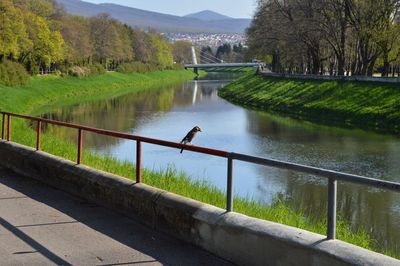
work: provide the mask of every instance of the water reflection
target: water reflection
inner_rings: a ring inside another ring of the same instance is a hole
[[[139,124],[143,124],[148,120],[150,116],[155,117],[157,113],[168,112],[173,106],[174,92],[175,88],[171,88],[159,91],[148,91],[137,94],[121,97],[104,101],[85,103],[57,110],[50,114],[44,114],[43,117],[45,118],[79,124],[105,129],[123,132],[128,132]],[[84,134],[84,142],[86,147],[99,149],[117,144],[122,140],[93,134]],[[67,133],[68,129],[48,126],[44,125],[44,130],[50,130],[49,127],[60,135],[72,141],[76,141],[76,135]]]
[[[247,112],[247,118],[249,123],[248,130],[258,138],[256,151],[260,154],[268,153],[270,157],[340,171],[349,172],[355,174],[400,181],[400,164],[396,163],[400,160],[400,141],[398,138],[374,134],[359,130],[349,130],[320,126],[304,122],[300,123],[290,119],[281,118],[261,113],[251,112]]]
[[[204,130],[195,140],[196,145],[204,146],[288,161],[378,178],[400,181],[400,138],[379,135],[359,130],[340,129],[307,123],[263,113],[246,110],[226,102],[217,96],[217,90],[227,83],[223,81],[203,80],[184,83],[174,88],[147,91],[104,101],[87,103],[60,109],[44,116],[48,118],[178,142],[196,124]],[[319,214],[325,217],[326,207],[326,180],[322,178],[288,171],[235,162],[234,169],[234,180],[235,192],[242,196],[250,196],[269,205],[279,194],[291,204],[305,213]],[[381,243],[390,243],[391,247],[400,245],[400,195],[376,189],[346,183],[339,184],[338,203],[338,212],[354,225],[361,225],[372,233]],[[162,169],[171,165],[185,172],[193,179],[206,179],[223,190],[226,186],[226,160],[189,152],[184,152],[182,156],[178,150],[151,145],[143,145],[143,158],[144,166],[151,169]],[[112,155],[123,160],[134,161],[134,143],[113,138],[107,138],[85,133],[85,146],[95,151]],[[75,142],[77,134],[58,128],[47,128]]]

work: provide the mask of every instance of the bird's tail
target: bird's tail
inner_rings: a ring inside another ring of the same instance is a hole
[[[181,153],[182,153],[184,149],[182,148],[180,152]]]

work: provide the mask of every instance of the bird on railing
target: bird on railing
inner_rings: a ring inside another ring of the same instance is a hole
[[[191,130],[187,133],[187,134],[182,140],[180,143],[183,144],[191,144],[192,141],[198,132],[201,132],[201,129],[197,126],[196,126]],[[182,153],[184,148],[182,148],[180,152],[181,153]]]

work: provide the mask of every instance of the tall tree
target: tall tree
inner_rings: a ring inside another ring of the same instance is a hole
[[[144,32],[145,31],[135,29],[134,31],[133,29],[133,38],[132,42],[134,51],[134,59],[137,61],[144,63],[153,63],[155,64],[157,60],[155,55],[156,53],[155,49],[152,45],[151,40],[149,35]]]
[[[191,63],[192,58],[191,51],[192,44],[190,42],[184,41],[176,41],[172,46],[172,50],[174,61],[180,64]]]
[[[91,37],[90,30],[90,24],[88,19],[82,17],[66,15],[61,18],[61,22],[63,26],[61,32],[66,44],[65,49],[65,58],[67,61],[67,63],[84,64],[90,63],[94,53],[94,48]]]
[[[51,31],[45,19],[32,13],[26,13],[24,17],[25,17],[25,25],[27,25],[29,36],[33,43],[32,49],[26,53],[23,57],[28,66],[31,72],[37,72],[39,68],[43,70],[47,67],[63,58],[63,47],[64,41],[59,31]]]
[[[90,22],[91,30],[91,36],[93,43],[99,62],[107,65],[109,62],[109,60],[115,58],[118,51],[116,51],[117,44],[120,40],[118,38],[118,34],[117,30],[112,22],[112,20],[108,14],[103,13],[96,16],[92,18]]]
[[[324,38],[330,46],[334,52],[337,60],[337,71],[340,76],[344,75],[346,68],[346,42],[347,32],[349,24],[349,0],[322,0],[320,7],[322,17],[320,21],[321,29]]]
[[[24,23],[22,11],[14,7],[11,0],[2,0],[0,3],[0,60],[4,57],[8,57],[8,59],[17,59],[20,55],[28,50],[32,47],[32,42],[29,40],[26,28]]]
[[[392,52],[398,41],[399,35],[397,17],[400,0],[394,0],[259,0],[253,22],[247,32],[250,51],[253,56],[262,57],[271,61],[273,71],[286,71],[293,72],[322,73],[327,71],[331,74],[343,75],[350,72],[357,75],[372,75],[378,58],[382,57],[384,68],[384,76],[388,73],[389,66],[396,56]]]
[[[157,63],[160,67],[165,68],[171,66],[173,63],[173,58],[171,45],[165,41],[163,37],[161,35],[154,33],[150,33],[150,37],[152,45],[155,49],[156,53]]]

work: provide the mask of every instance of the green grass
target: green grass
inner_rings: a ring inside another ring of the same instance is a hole
[[[132,75],[116,73],[111,73],[101,76],[81,79],[73,78],[43,77],[34,78],[24,87],[0,87],[2,98],[0,102],[0,110],[28,114],[36,114],[50,110],[52,106],[67,105],[93,100],[114,97],[128,93],[159,89],[173,85],[193,77],[193,73],[181,71],[167,71]],[[143,170],[143,180],[146,184],[206,203],[225,209],[226,194],[206,181],[193,181],[183,173],[179,173],[172,167],[160,171]],[[305,214],[296,210],[278,198],[270,207],[249,198],[241,198],[236,196],[234,202],[235,211],[250,216],[289,225],[325,235],[326,231],[326,219],[317,214]],[[134,180],[135,166],[128,162],[123,162],[111,157],[84,151],[83,156],[83,164]],[[369,249],[384,253],[399,258],[399,253],[388,249],[378,244],[363,230],[353,231],[345,221],[339,219],[337,230],[338,239]],[[42,135],[42,150],[55,155],[74,161],[77,153],[76,144],[67,142],[52,135],[51,130],[46,134]],[[12,140],[28,146],[34,147],[36,139],[35,131],[28,129],[27,123],[15,118],[12,123]]]
[[[0,104],[0,110],[5,111],[32,113],[39,113],[46,108],[49,109],[50,106],[65,106],[74,104],[80,102],[111,98],[134,92],[152,89],[158,89],[180,83],[181,81],[193,78],[193,74],[188,71],[159,71],[145,74],[123,74],[115,72],[105,74],[105,75],[82,78],[68,77],[63,78],[54,76],[44,76],[31,78],[30,82],[24,86],[10,87],[0,86],[0,94],[2,98]]]
[[[218,91],[220,96],[234,103],[250,108],[265,111],[271,111],[297,118],[330,125],[361,128],[379,132],[400,133],[400,84],[364,82],[331,81],[301,80],[277,78],[264,78],[253,74],[249,74]]]

